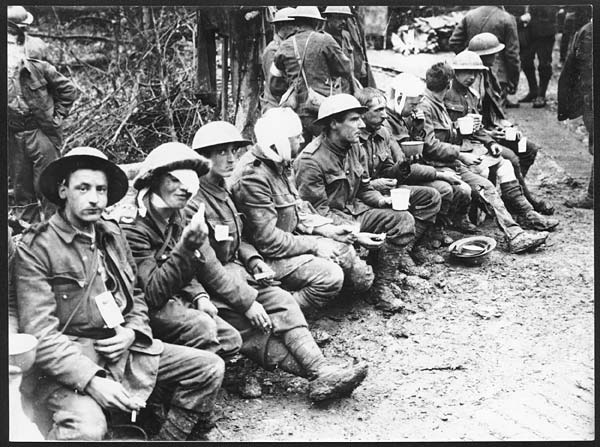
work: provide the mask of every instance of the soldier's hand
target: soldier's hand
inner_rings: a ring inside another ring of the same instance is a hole
[[[384,235],[364,232],[362,232],[357,235],[357,243],[366,248],[371,249],[379,247],[386,241]]]
[[[267,263],[260,259],[256,259],[253,263],[251,270],[251,272],[255,277],[255,279],[261,287],[267,287],[272,285],[275,276],[275,272],[271,269]],[[256,275],[259,275],[257,280]]]
[[[210,300],[209,295],[203,295],[198,297],[193,301],[197,309],[206,313],[213,319],[217,316],[218,310],[214,304]]]
[[[492,143],[489,147],[488,150],[491,155],[495,157],[498,157],[502,151],[502,146],[496,143]]]
[[[391,196],[386,196],[379,200],[378,207],[381,208],[391,207],[392,203],[392,201]]]
[[[336,261],[340,255],[339,249],[333,241],[326,238],[321,238],[318,242],[316,250],[314,254],[319,257]]]
[[[463,162],[466,165],[471,166],[469,165],[479,164],[483,161],[481,156],[477,156],[469,153],[462,152],[459,156],[459,160]]]
[[[200,203],[197,213],[192,218],[188,224],[184,229],[182,233],[182,240],[184,245],[191,250],[197,250],[204,242],[208,235],[208,227],[205,220],[205,203]]]
[[[390,189],[395,187],[397,183],[397,179],[385,178],[379,178],[377,179],[373,179],[370,183],[373,188],[379,191],[387,191]]]
[[[503,128],[495,128],[491,130],[490,129],[489,134],[495,139],[504,139],[505,137],[505,132]]]
[[[461,180],[459,176],[455,173],[454,172],[438,171],[436,174],[436,180],[442,180],[447,182],[451,184],[460,184]]]
[[[262,305],[255,300],[247,311],[243,314],[248,318],[252,326],[265,332],[270,332],[272,328],[272,324],[271,320],[269,316]]]
[[[360,224],[344,224],[342,225],[332,225],[332,233],[330,237],[334,240],[343,243],[351,244],[356,241],[356,237],[360,229]]]
[[[419,163],[423,158],[422,154],[415,154],[407,157],[407,161],[411,164]]]
[[[85,388],[85,392],[95,400],[101,407],[106,408],[118,409],[125,412],[137,411],[144,407],[144,403],[136,399],[132,398],[124,387],[119,383],[111,379],[94,376]]]
[[[114,362],[118,361],[122,354],[131,346],[135,339],[135,332],[130,328],[125,328],[119,325],[114,328],[116,333],[113,337],[97,340],[95,340],[94,345],[96,351],[106,357],[110,362]]]

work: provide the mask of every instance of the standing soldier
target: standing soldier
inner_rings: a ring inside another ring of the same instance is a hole
[[[556,14],[558,10],[558,6],[532,5],[524,6],[524,11],[517,19],[518,26],[522,27],[523,38],[520,47],[520,56],[523,71],[527,79],[529,91],[526,96],[520,99],[521,103],[533,102],[533,108],[543,108],[546,104],[545,96],[549,82],[552,76],[552,53],[555,41],[556,27]],[[539,77],[539,83],[536,74],[534,62],[536,55],[538,60],[537,70]]]
[[[107,412],[116,418],[139,411],[146,403],[169,396],[161,426],[157,426],[155,438],[161,440],[203,439],[213,425],[211,414],[224,372],[224,362],[215,354],[188,347],[167,344],[153,338],[143,294],[136,286],[136,267],[126,240],[117,223],[101,217],[106,207],[118,202],[128,190],[128,180],[124,172],[96,148],[74,148],[66,156],[50,163],[40,176],[40,192],[60,209],[48,221],[32,226],[17,244],[16,267],[19,324],[22,330],[38,338],[35,368],[23,380],[23,393],[34,400],[38,422],[49,439],[101,441],[107,432]]]
[[[263,52],[261,59],[262,63],[262,69],[264,80],[264,93],[261,99],[262,113],[272,107],[277,107],[279,104],[280,96],[275,97],[271,91],[270,82],[270,68],[273,62],[277,50],[281,43],[296,32],[295,19],[288,16],[296,10],[290,7],[286,7],[277,11],[271,21],[274,28],[273,40],[268,44]]]
[[[349,92],[349,88],[353,69],[351,61],[343,52],[341,47],[330,34],[317,31],[317,27],[324,21],[317,7],[311,6],[300,6],[289,16],[294,17],[298,32],[284,41],[277,51],[271,70],[271,90],[275,96],[282,95],[283,91],[276,91],[276,85],[284,78],[288,86],[296,86],[296,105],[294,109],[301,119],[304,131],[304,140],[308,141],[318,134],[320,129],[313,124],[318,112],[318,104],[323,98],[339,92],[342,87],[338,78],[343,78],[347,80],[345,92]]]
[[[353,16],[349,6],[328,6],[323,13],[327,20],[325,24],[324,31],[330,34],[336,41],[341,48],[346,57],[351,60],[354,73],[355,65],[354,51],[350,33],[346,28],[347,19]],[[347,79],[342,79],[342,91],[353,93],[355,89],[354,81],[356,77],[353,73],[353,82],[349,85]]]
[[[8,27],[7,42],[7,67],[8,85],[7,106],[9,175],[13,183],[15,206],[12,212],[15,220],[21,220],[27,223],[34,223],[49,218],[56,208],[42,197],[38,187],[39,176],[43,169],[60,156],[60,147],[62,143],[61,123],[68,113],[76,97],[76,89],[72,82],[62,75],[49,63],[28,57],[25,46],[25,34],[21,26],[28,23],[30,14],[22,7],[9,7],[7,14]]]
[[[558,92],[558,117],[559,121],[566,119],[574,119],[582,115],[584,124],[588,132],[588,147],[590,154],[594,157],[594,118],[593,95],[593,26],[591,20],[575,34],[559,79]],[[594,208],[594,170],[593,160],[587,192],[582,196],[575,199],[570,199],[565,202],[565,206],[589,209]]]

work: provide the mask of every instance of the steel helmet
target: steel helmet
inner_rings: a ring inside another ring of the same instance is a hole
[[[91,147],[76,147],[70,151],[64,156],[51,162],[42,172],[39,179],[39,188],[43,195],[51,202],[60,205],[62,201],[59,196],[58,191],[59,183],[66,178],[67,173],[79,169],[85,169],[98,170],[102,171],[106,174],[108,186],[107,199],[107,207],[117,202],[127,193],[129,186],[127,175],[119,166],[108,160],[107,156],[98,149]]]
[[[34,19],[32,14],[27,11],[23,6],[9,5],[11,6],[7,6],[7,21],[11,22],[19,27],[25,27],[31,25]]]
[[[271,23],[288,22],[293,22],[295,19],[289,15],[295,12],[295,8],[291,7],[284,7],[284,8],[277,10],[272,20],[271,19]]]
[[[307,18],[316,20],[325,21],[325,20],[321,15],[317,7],[315,6],[297,6],[294,13],[292,13],[288,16],[296,18]]]
[[[184,169],[195,170],[199,177],[205,174],[210,170],[210,161],[194,151],[188,146],[182,143],[176,142],[169,142],[160,145],[150,152],[141,164],[138,173],[133,181],[133,186],[138,190],[148,186],[152,179],[167,172]]]
[[[356,111],[361,114],[367,111],[368,108],[361,105],[357,99],[353,96],[348,94],[342,93],[326,97],[321,104],[319,108],[317,120],[314,121],[315,124],[322,124],[324,119],[342,112],[351,111]]]
[[[480,57],[477,53],[468,50],[464,50],[456,55],[453,60],[451,65],[454,70],[484,70],[487,68],[483,63]]]
[[[327,6],[327,7],[323,13],[324,15],[329,14],[334,14],[347,15],[352,16],[352,14],[351,10],[349,6]]]
[[[425,82],[420,78],[413,74],[405,72],[396,76],[392,81],[388,90],[388,108],[394,110],[398,113],[401,114],[408,97],[417,97],[423,95],[426,87]],[[398,98],[401,97],[400,103],[398,103]]]
[[[475,35],[469,42],[468,46],[468,50],[476,53],[477,55],[482,56],[489,55],[497,53],[501,51],[505,48],[504,44],[499,42],[498,38],[494,34],[487,32]]]
[[[233,124],[223,121],[213,121],[199,128],[193,139],[192,145],[192,149],[196,151],[204,151],[219,145],[228,144],[233,144],[239,147],[251,144],[251,141],[244,139],[238,129]]]

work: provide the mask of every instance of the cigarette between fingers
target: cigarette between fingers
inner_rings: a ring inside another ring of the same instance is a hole
[[[134,409],[131,413],[131,422],[134,423],[136,422],[137,416],[137,411],[135,410]]]

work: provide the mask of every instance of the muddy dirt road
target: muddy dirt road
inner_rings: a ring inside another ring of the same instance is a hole
[[[325,330],[333,337],[323,348],[327,356],[369,361],[371,370],[363,385],[348,398],[322,407],[313,407],[306,397],[306,381],[280,372],[268,373],[253,369],[262,383],[263,397],[243,400],[235,391],[235,383],[226,386],[220,398],[218,428],[211,433],[213,441],[335,441],[590,440],[594,438],[594,378],[593,211],[566,209],[562,203],[568,197],[582,192],[587,184],[591,160],[581,122],[557,123],[555,109],[557,71],[555,70],[547,109],[537,110],[528,105],[510,111],[510,116],[529,138],[539,141],[544,149],[527,177],[535,192],[553,200],[561,223],[544,248],[522,256],[507,253],[499,230],[489,220],[484,223],[484,232],[496,238],[500,244],[483,267],[465,267],[448,263],[434,267],[435,274],[430,281],[409,278],[405,286],[411,297],[405,313],[387,317],[362,301],[341,304],[329,310],[311,326],[315,331]],[[525,94],[526,81],[523,74],[518,97]],[[387,74],[377,71],[377,82],[385,82]]]

